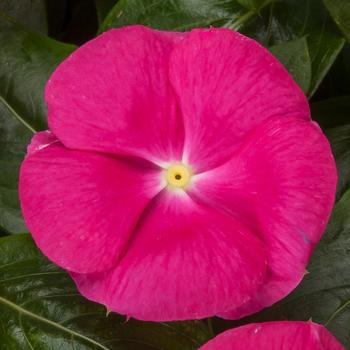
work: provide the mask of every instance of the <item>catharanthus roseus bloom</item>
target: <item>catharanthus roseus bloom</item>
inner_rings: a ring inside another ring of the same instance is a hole
[[[336,181],[336,171],[328,142],[316,124],[310,120],[308,103],[304,95],[280,63],[266,50],[254,41],[228,29],[198,29],[188,33],[160,32],[137,25],[106,32],[77,50],[55,70],[46,87],[49,126],[52,132],[40,133],[35,136],[21,169],[20,196],[26,222],[38,246],[50,259],[70,272],[82,294],[120,313],[146,320],[175,320],[201,318],[214,315],[237,318],[270,305],[288,294],[301,281],[312,249],[322,235],[333,203]]]
[[[229,330],[219,335],[200,348],[200,350],[292,350],[346,350],[327,329],[320,325],[312,322],[290,321],[282,321],[280,322],[274,322],[250,324]]]

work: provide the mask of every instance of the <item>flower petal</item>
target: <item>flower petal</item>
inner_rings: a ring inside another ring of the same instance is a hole
[[[184,123],[186,139],[184,148],[185,159],[198,172],[217,166],[230,157],[233,151],[242,140],[246,133],[266,119],[272,117],[281,116],[292,117],[300,119],[309,119],[309,109],[307,100],[303,93],[282,65],[265,49],[256,42],[236,32],[226,29],[202,29],[194,30],[180,43],[174,49],[170,59],[170,78],[177,94],[184,118]]]
[[[324,231],[333,205],[337,178],[335,165],[328,142],[316,123],[292,118],[269,119],[251,133],[230,161],[218,168],[195,176],[190,195],[212,207],[229,213],[251,228],[253,232],[263,240],[268,253],[268,268],[265,282],[255,297],[242,307],[220,316],[228,318],[238,318],[257,311],[272,304],[281,299],[296,287],[302,278],[312,250]]]
[[[197,205],[184,192],[172,193],[166,190],[152,202],[152,206],[146,211],[128,251],[113,272],[97,275],[73,275],[81,293],[88,298],[104,304],[111,310],[142,320],[162,321],[196,319],[214,315],[244,303],[255,293],[264,276],[265,270],[265,252],[260,241],[235,220],[227,215],[216,212]]]
[[[274,322],[250,324],[226,331],[211,340],[198,350],[259,350],[327,350],[346,350],[329,331],[321,325],[311,322],[299,322],[283,321],[281,322]]]
[[[85,273],[104,270],[115,265],[130,236],[141,213],[148,202],[159,190],[159,171],[149,165],[128,163],[119,159],[103,155],[66,149],[58,140],[54,140],[44,133],[39,133],[34,138],[28,154],[22,165],[20,175],[20,198],[25,221],[36,243],[46,256],[60,266],[68,270]],[[41,141],[46,142],[40,146]]]
[[[169,56],[174,44],[182,38],[184,34],[162,32],[139,26],[132,26],[119,29],[113,29],[103,34],[79,48],[67,59],[61,63],[51,77],[46,88],[46,99],[48,106],[49,127],[67,148],[140,156],[156,162],[175,160],[181,159],[183,143],[183,128],[173,90],[169,82],[168,73]]]

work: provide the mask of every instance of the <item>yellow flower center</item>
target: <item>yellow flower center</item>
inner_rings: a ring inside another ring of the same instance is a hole
[[[166,178],[167,182],[170,187],[180,188],[184,188],[189,184],[192,174],[192,173],[189,167],[185,165],[181,164],[172,164],[166,171]]]

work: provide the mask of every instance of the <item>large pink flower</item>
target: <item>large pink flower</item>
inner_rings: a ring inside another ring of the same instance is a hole
[[[312,322],[304,322],[298,321],[296,322],[283,321],[279,322],[275,322],[251,324],[229,330],[219,335],[200,348],[199,350],[346,350],[331,333],[327,329],[320,325]]]
[[[38,246],[50,259],[70,272],[82,294],[120,313],[146,320],[195,319],[215,315],[236,319],[272,304],[290,292],[301,280],[313,248],[322,235],[333,204],[336,181],[336,171],[328,142],[317,125],[310,120],[308,103],[304,95],[280,63],[266,50],[252,40],[228,29],[200,29],[187,33],[160,32],[137,25],[109,31],[81,47],[59,66],[50,79],[46,89],[50,132],[36,134],[21,169],[20,196],[26,222]]]

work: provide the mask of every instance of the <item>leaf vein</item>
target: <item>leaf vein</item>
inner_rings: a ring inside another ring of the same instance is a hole
[[[27,317],[35,320],[39,322],[44,323],[71,335],[81,339],[101,349],[106,350],[110,350],[110,349],[90,338],[72,330],[44,317],[37,315],[28,310],[23,308],[12,302],[0,296],[0,303],[16,311],[20,314]]]
[[[5,99],[1,94],[0,97],[0,101],[4,104],[14,117],[33,133],[37,132],[37,130],[22,118],[15,110]]]

